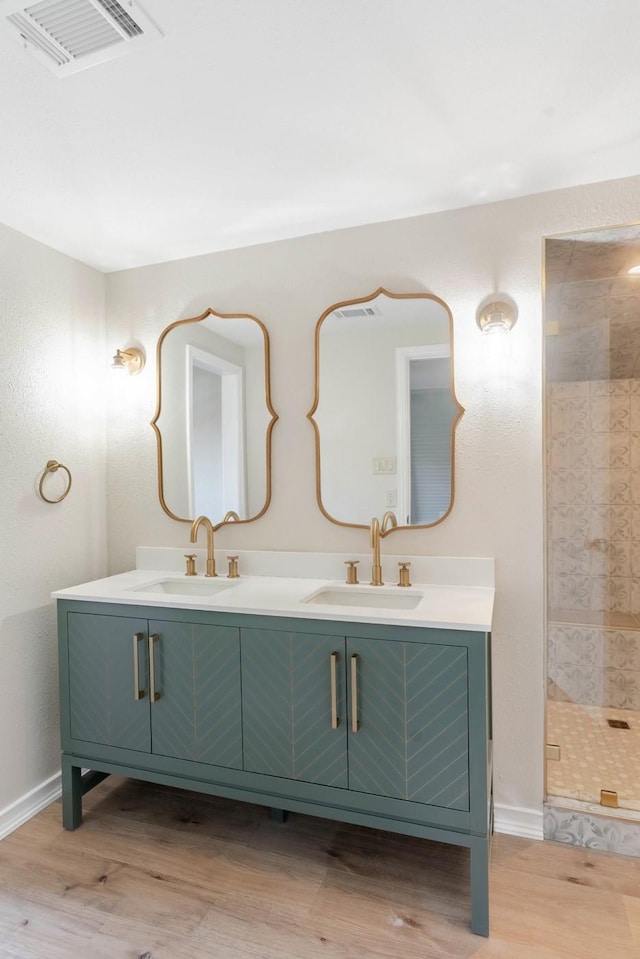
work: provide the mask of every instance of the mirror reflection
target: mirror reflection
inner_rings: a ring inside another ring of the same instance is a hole
[[[231,510],[244,522],[256,519],[266,511],[270,501],[271,431],[277,418],[270,401],[268,334],[263,324],[255,317],[243,314],[219,314],[209,308],[203,315],[174,322],[160,336],[157,348],[157,409],[152,424],[157,437],[159,494],[162,507],[172,518],[187,522],[204,513],[217,526]]]
[[[456,398],[453,383],[452,317],[446,303],[431,294],[396,294],[380,289],[370,296],[329,307],[316,326],[316,385],[314,406],[308,415],[316,431],[316,476],[318,504],[329,520],[342,525],[369,526],[371,519],[393,509],[400,526],[430,526],[442,521],[452,509],[454,486],[454,430],[463,410]]]

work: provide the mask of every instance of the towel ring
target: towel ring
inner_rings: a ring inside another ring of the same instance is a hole
[[[61,502],[68,494],[71,488],[72,482],[71,474],[68,468],[55,460],[49,460],[39,482],[39,493],[41,497],[45,502],[53,504]],[[52,499],[46,496],[43,491],[43,485],[45,479],[49,473],[55,473],[59,468],[66,472],[68,478],[68,482],[66,488],[58,498]]]

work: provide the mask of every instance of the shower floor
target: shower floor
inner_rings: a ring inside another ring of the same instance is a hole
[[[600,803],[600,789],[617,791],[620,808],[640,811],[640,712],[629,710],[588,706],[558,701],[547,701],[547,734],[546,741],[560,746],[560,760],[547,760],[547,796],[565,797],[591,803]],[[608,726],[607,719],[624,720],[630,724],[630,729],[615,729]]]

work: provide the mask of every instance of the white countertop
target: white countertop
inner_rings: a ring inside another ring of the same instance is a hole
[[[490,631],[495,590],[493,584],[477,585],[478,576],[469,576],[474,585],[436,583],[415,583],[406,589],[393,585],[374,587],[364,583],[349,587],[341,580],[295,576],[242,575],[236,580],[219,575],[214,581],[201,576],[187,578],[178,571],[164,569],[138,569],[54,592],[52,597],[59,599],[190,609],[326,620],[482,631]],[[179,590],[184,582],[186,590],[196,583],[196,588],[221,587],[220,591],[210,596],[158,592],[158,584],[168,580],[172,589]],[[322,590],[332,590],[334,603],[304,602]],[[393,608],[393,602],[407,603],[416,601],[414,608]],[[357,605],[361,602],[384,604],[375,606]],[[343,595],[346,603],[339,602]]]

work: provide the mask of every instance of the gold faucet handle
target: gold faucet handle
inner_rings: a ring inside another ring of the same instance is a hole
[[[347,572],[346,584],[358,584],[357,565],[360,562],[357,560],[351,560],[349,561],[345,561],[345,565],[348,567]]]
[[[238,560],[238,556],[236,555],[234,556],[228,556],[228,578],[239,578]]]
[[[399,570],[399,579],[398,586],[405,587],[411,586],[409,568],[411,564],[410,562],[398,562]]]
[[[186,565],[186,569],[185,576],[193,576],[197,575],[196,570],[195,564],[196,554],[184,554],[185,558],[187,561]]]

